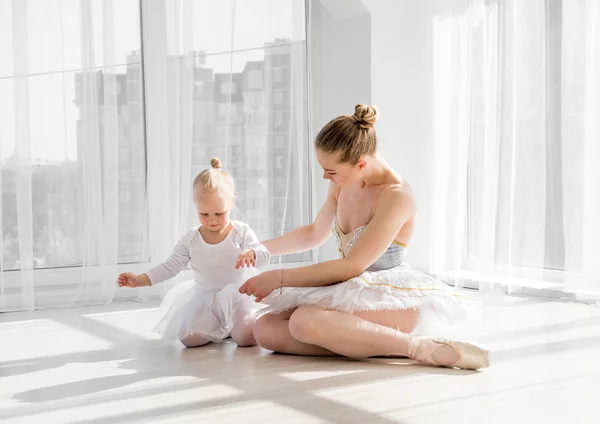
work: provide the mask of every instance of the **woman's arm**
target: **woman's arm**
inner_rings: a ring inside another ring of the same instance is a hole
[[[330,185],[326,200],[316,217],[313,223],[296,229],[279,237],[261,242],[269,251],[273,256],[303,252],[320,246],[331,236],[331,224],[333,220],[337,204],[337,195],[340,188],[331,183]]]
[[[376,208],[374,217],[354,244],[349,254],[345,258],[298,268],[269,271],[250,279],[240,287],[240,292],[255,296],[258,303],[274,290],[280,287],[315,287],[329,285],[348,280],[361,274],[386,251],[406,222],[411,219],[416,211],[416,207],[412,193],[401,187],[393,186],[383,194]]]
[[[394,185],[386,189],[376,206],[373,218],[367,227],[353,245],[346,259],[353,262],[357,268],[358,274],[363,272],[384,254],[407,222],[415,216],[417,208],[413,193],[409,188],[399,185]]]
[[[329,285],[350,279],[359,275],[377,260],[388,248],[406,222],[415,214],[416,206],[412,193],[405,188],[392,186],[381,197],[376,208],[374,216],[367,227],[353,245],[351,250],[345,258],[324,262],[308,266],[286,270],[282,273],[284,278],[283,287],[309,287]]]

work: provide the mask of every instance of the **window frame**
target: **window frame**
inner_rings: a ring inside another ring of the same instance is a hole
[[[82,272],[91,279],[101,281],[105,278],[106,266],[89,266],[80,265],[59,267],[34,269],[30,271],[19,269],[1,271],[4,289],[3,302],[7,311],[15,309],[19,303],[22,276],[22,272],[32,272],[36,288],[42,288],[36,294],[36,303],[46,303],[49,298],[72,295],[72,288],[80,285]],[[310,43],[310,0],[304,0],[304,23],[305,37],[303,43],[305,54],[304,72],[306,95],[306,100],[304,107],[306,132],[305,145],[308,160],[303,165],[303,174],[307,179],[308,195],[306,199],[308,203],[308,224],[313,221],[316,214],[315,208],[314,163],[314,149],[310,138],[312,133],[311,104]],[[146,24],[144,0],[140,0],[140,34],[141,80],[142,125],[145,167],[144,180],[144,189],[146,193],[154,188],[150,186],[148,175],[148,134],[147,117],[148,113],[147,90],[152,90],[152,85],[147,84],[145,42],[143,35]],[[115,270],[115,287],[117,274],[121,272],[129,272],[142,273],[161,262],[166,258],[153,258],[151,252],[150,245],[152,227],[148,226],[143,253],[149,260],[130,263],[118,263],[113,266]],[[264,269],[289,268],[310,265],[317,262],[317,249],[312,249],[310,260],[302,261],[274,261]],[[114,299],[129,299],[138,297],[137,290],[123,291],[116,289]],[[144,213],[149,214],[148,205]]]

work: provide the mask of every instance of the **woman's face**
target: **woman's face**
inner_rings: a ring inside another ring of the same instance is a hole
[[[343,187],[351,185],[361,180],[361,172],[366,165],[366,161],[362,159],[353,165],[349,163],[342,163],[339,161],[340,153],[327,153],[317,149],[316,154],[317,160],[323,169],[323,178],[332,181],[333,183]]]

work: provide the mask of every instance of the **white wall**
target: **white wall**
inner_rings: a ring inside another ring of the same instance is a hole
[[[461,10],[467,6],[469,0],[428,0],[424,1],[402,0],[362,0],[371,13],[372,73],[372,102],[380,106],[382,115],[376,127],[380,143],[380,151],[393,167],[406,178],[414,190],[419,210],[417,227],[409,249],[409,260],[414,268],[427,271],[429,267],[428,254],[430,248],[432,207],[432,166],[431,162],[433,127],[433,92],[432,88],[433,66],[433,19],[436,15]]]
[[[414,268],[428,271],[428,254],[430,239],[432,171],[430,158],[432,149],[433,102],[432,81],[432,19],[438,14],[463,9],[469,0],[361,0],[365,10],[354,5],[349,9],[362,11],[360,17],[336,21],[330,30],[331,21],[322,20],[312,31],[313,40],[327,47],[320,54],[333,54],[329,61],[322,62],[319,68],[312,68],[313,78],[318,77],[320,93],[315,93],[313,105],[315,111],[314,126],[318,126],[341,113],[350,113],[355,103],[373,103],[380,107],[381,117],[376,126],[381,152],[391,165],[407,179],[412,186],[418,203],[419,213],[417,228],[409,249],[409,260]],[[369,62],[370,72],[352,70],[353,74],[347,74],[346,64],[362,64]],[[360,34],[349,49],[344,37],[345,31]],[[332,0],[312,0],[313,9],[322,9]],[[319,259],[330,259],[335,252],[325,249]],[[317,183],[319,196],[323,196],[321,184]],[[370,49],[361,44],[366,40],[370,43]],[[360,48],[369,54],[356,53]]]
[[[420,269],[427,269],[427,253],[430,234],[429,229],[431,200],[429,195],[432,182],[429,160],[432,145],[431,140],[432,136],[431,43],[431,17],[424,1],[380,0],[364,0],[371,13],[372,25],[372,101],[380,107],[381,117],[376,126],[379,139],[380,151],[393,168],[403,175],[413,188],[419,209],[417,228],[410,245],[409,259],[413,267]]]
[[[324,124],[339,115],[352,113],[356,103],[371,103],[371,77],[370,54],[371,46],[370,37],[371,27],[369,13],[359,0],[313,0],[311,4],[311,29],[310,33],[312,94],[311,106],[313,139]],[[322,179],[322,171],[315,160],[315,170],[316,206],[318,211],[325,199],[329,183]],[[319,261],[337,258],[337,253],[331,238],[319,251]]]

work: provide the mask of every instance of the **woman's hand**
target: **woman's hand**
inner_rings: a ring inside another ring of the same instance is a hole
[[[271,270],[273,271],[268,271],[247,280],[239,289],[240,293],[256,297],[256,302],[260,302],[272,292],[281,287],[283,270]]]
[[[151,284],[149,278],[144,274],[139,275],[139,276],[129,272],[120,274],[117,281],[119,287],[127,287],[132,288],[144,286],[150,286]]]
[[[247,249],[243,251],[242,251],[238,257],[235,267],[237,270],[241,267],[248,267],[252,266],[253,267],[255,266],[256,254],[253,249]]]

